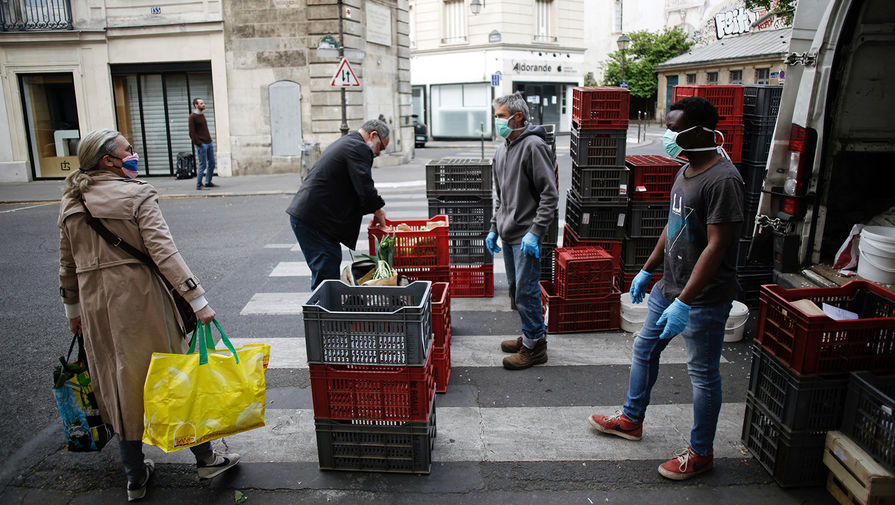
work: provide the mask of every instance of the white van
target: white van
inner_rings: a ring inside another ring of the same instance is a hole
[[[774,237],[775,281],[788,287],[829,286],[846,282],[831,267],[836,252],[848,235],[853,225],[877,218],[895,205],[895,0],[799,0],[796,11],[782,97],[769,157],[753,243],[753,253],[763,241],[758,237]]]

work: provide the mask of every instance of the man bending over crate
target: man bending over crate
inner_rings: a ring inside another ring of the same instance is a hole
[[[673,158],[685,152],[689,162],[679,170],[672,189],[668,222],[650,257],[632,282],[630,292],[634,303],[642,302],[652,271],[664,262],[664,276],[653,288],[648,299],[649,312],[642,328],[635,337],[626,403],[621,411],[612,416],[591,415],[588,422],[599,431],[631,440],[640,440],[651,390],[657,379],[660,355],[673,337],[680,334],[684,337],[688,353],[688,371],[693,391],[693,422],[689,446],[657,469],[661,475],[672,480],[685,480],[710,470],[713,463],[713,443],[722,402],[720,360],[726,320],[739,287],[735,277],[736,239],[743,216],[744,183],[737,169],[716,142],[720,135],[715,129],[719,117],[714,106],[702,97],[687,97],[673,104],[667,116],[667,130],[662,141],[666,151]]]
[[[508,282],[521,320],[522,336],[501,342],[501,350],[513,354],[503,359],[503,367],[512,370],[524,369],[547,361],[547,348],[546,331],[541,307],[539,281],[541,273],[539,243],[553,221],[558,198],[554,177],[551,150],[545,141],[546,131],[543,127],[529,124],[529,110],[522,96],[515,94],[497,98],[493,102],[496,132],[507,140],[496,151],[493,161],[494,186],[496,191],[495,208],[485,246],[492,255],[502,251],[497,244],[498,234],[506,249],[504,257]]]
[[[355,249],[363,214],[373,213],[373,222],[385,226],[384,201],[376,190],[372,176],[372,160],[386,150],[390,141],[388,125],[378,120],[371,120],[364,123],[360,129],[342,137],[329,146],[314,165],[285,212],[290,215],[290,223],[312,275],[312,289],[316,288],[324,279],[340,279],[340,266],[342,259],[340,242],[351,250]]]

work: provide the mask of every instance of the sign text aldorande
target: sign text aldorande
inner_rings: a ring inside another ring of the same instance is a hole
[[[523,62],[514,62],[513,69],[514,72],[553,72],[553,67],[548,64],[530,64]]]

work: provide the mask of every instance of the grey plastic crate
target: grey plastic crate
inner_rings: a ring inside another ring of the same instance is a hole
[[[572,128],[570,138],[570,157],[579,167],[606,168],[625,168],[627,130],[578,129]]]
[[[775,85],[744,85],[744,92],[743,115],[756,115],[774,118],[778,115],[782,94],[783,86]]]
[[[428,200],[428,210],[430,216],[445,215],[449,216],[450,228],[449,234],[453,232],[472,232],[485,233],[489,230],[493,213],[493,201],[490,193],[485,196],[470,194],[450,193],[443,195],[430,193]]]
[[[449,234],[449,251],[451,264],[459,264],[478,265],[493,264],[493,255],[486,249],[485,242],[487,232],[453,232]]]
[[[431,282],[418,281],[406,286],[350,286],[336,280],[326,280],[319,285],[303,308],[303,314],[308,363],[321,364],[392,365],[424,366],[432,339],[431,308]]]
[[[433,401],[428,422],[360,421],[343,421],[320,419],[314,420],[318,451],[319,467],[324,470],[335,470],[429,474],[431,469],[432,453],[437,432],[435,407]]]
[[[492,167],[492,160],[475,158],[444,158],[437,161],[432,161],[426,165],[426,183],[429,196],[460,193],[465,194],[473,193],[480,195],[490,196],[493,184]]]
[[[571,175],[571,188],[579,197],[582,203],[598,203],[622,205],[626,204],[628,200],[628,191],[629,171],[626,167],[604,168],[583,167],[577,165],[573,160]]]

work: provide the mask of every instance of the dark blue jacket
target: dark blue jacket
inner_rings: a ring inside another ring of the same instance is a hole
[[[354,250],[363,216],[384,207],[385,203],[375,188],[372,176],[373,153],[359,132],[352,132],[334,142],[323,152],[286,210],[288,214],[300,220],[306,225]]]

